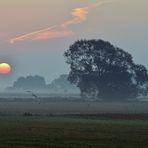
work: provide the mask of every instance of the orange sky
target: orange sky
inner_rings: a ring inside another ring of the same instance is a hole
[[[114,10],[112,10],[111,15],[112,20],[108,19],[111,20],[103,23],[106,28],[107,24],[105,23],[110,23],[110,27],[114,27],[114,22],[111,21],[115,20],[116,24],[117,16],[120,21],[126,21],[126,25],[131,24],[131,18],[133,20],[141,18],[141,16],[146,17],[147,11],[146,9],[148,4],[148,0],[129,0],[114,0],[59,0],[37,0],[39,1],[33,0],[11,0],[13,1],[7,0],[0,0],[0,19],[1,17],[0,26],[1,26],[0,31],[0,38],[5,37],[3,38],[11,39],[11,43],[12,43],[18,40],[25,40],[30,39],[35,40],[48,38],[62,37],[66,37],[72,35],[73,30],[76,26],[73,24],[78,24],[84,21],[89,27],[91,15],[94,11],[97,14],[93,15],[95,23],[99,25],[99,20],[103,18],[95,19],[95,17],[102,14],[101,10],[106,7],[106,8],[119,5],[115,9],[120,10],[119,14],[114,14]],[[47,30],[45,29],[50,28],[53,26],[58,26],[54,29]],[[105,13],[110,13],[111,9],[107,9]],[[122,5],[127,11],[120,9]],[[120,20],[120,16],[124,15],[124,19]],[[66,31],[60,28],[66,26]],[[83,22],[82,25],[79,25],[79,28],[83,28]],[[135,22],[139,24],[141,22]],[[33,32],[35,34],[29,34]],[[47,32],[43,31],[40,30],[45,30]],[[95,6],[93,8],[90,6]],[[121,22],[121,26],[122,24],[124,22]],[[55,30],[55,35],[53,34]],[[99,4],[98,6],[95,4]],[[67,27],[71,27],[70,29]],[[89,30],[92,28],[88,28]],[[134,10],[133,8],[134,5]]]
[[[148,65],[147,57],[148,53],[148,45],[147,41],[148,35],[148,21],[147,17],[148,11],[148,0],[0,0],[0,63],[6,62],[11,64],[13,68],[12,74],[6,77],[0,76],[1,87],[7,86],[15,81],[19,76],[34,75],[38,74],[44,76],[47,81],[48,82],[59,76],[61,74],[69,72],[69,68],[66,64],[62,53],[76,40],[81,39],[90,39],[94,38],[107,40],[116,45],[131,53],[137,63]],[[9,44],[14,43],[16,44]]]
[[[72,10],[70,14],[71,14],[72,18],[64,21],[59,24],[55,26],[51,26],[47,28],[42,29],[27,33],[19,36],[13,37],[10,39],[10,43],[13,43],[28,40],[42,40],[54,38],[61,38],[71,36],[73,33],[72,29],[70,29],[71,26],[80,24],[81,23],[88,20],[87,19],[90,10],[91,11],[93,9],[103,5],[106,4],[115,2],[115,0],[110,0],[106,1],[102,0],[98,0],[98,1],[90,3],[92,4],[88,4],[84,7],[77,7]]]

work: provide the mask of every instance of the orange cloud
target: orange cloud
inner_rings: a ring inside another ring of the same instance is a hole
[[[23,41],[29,39],[34,38],[34,36],[36,36],[41,33],[44,32],[48,31],[56,27],[57,26],[54,26],[47,28],[36,31],[29,33],[16,37],[15,37],[11,39],[10,38],[10,43],[12,43],[12,44],[16,42]]]
[[[77,8],[73,9],[73,12],[72,10],[71,14],[74,18],[65,21],[59,25],[58,25],[43,29],[29,33],[19,36],[15,37],[10,39],[10,43],[13,43],[11,44],[18,42],[28,40],[42,40],[54,38],[61,38],[70,36],[74,33],[73,32],[70,28],[70,26],[81,23],[87,20],[87,16],[89,12],[89,10],[95,7],[97,7],[101,5],[113,1],[109,1],[101,0],[103,1],[98,1],[98,2],[85,7]]]
[[[66,21],[61,25],[61,27],[66,28],[67,28],[71,25],[78,24],[86,20],[87,19],[88,9],[90,8],[87,7],[83,7],[85,8],[75,8],[72,13],[73,16],[75,16],[74,19]]]
[[[42,32],[38,34],[38,35],[31,39],[34,40],[41,40],[45,39],[58,38],[66,37],[71,35],[74,33],[70,30],[67,30],[63,31],[56,31]]]

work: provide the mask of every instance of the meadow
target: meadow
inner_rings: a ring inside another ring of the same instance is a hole
[[[47,115],[52,114],[88,114],[107,113],[124,113],[128,114],[129,113],[133,114],[142,113],[147,113],[148,115],[148,102],[100,102],[80,101],[65,101],[61,100],[51,101],[50,100],[46,101],[40,100],[39,102],[38,100],[34,101],[24,101],[25,99],[23,101],[21,100],[14,101],[0,102],[0,115],[21,115],[25,112],[29,112],[33,114]]]
[[[29,103],[17,102],[4,102],[0,104],[0,148],[66,148],[148,148],[148,115],[145,111],[148,103],[136,103],[132,104],[128,103],[123,104],[121,103],[106,103],[84,102],[53,102],[43,103],[33,102]],[[127,113],[127,108],[128,110],[133,106],[131,112]],[[137,107],[139,107],[136,113],[134,112]],[[120,109],[120,112],[116,112]]]
[[[0,116],[0,147],[3,148],[33,148],[50,148],[48,147],[55,148],[147,148],[148,144],[148,121],[134,120],[102,120],[95,118],[94,119],[74,117],[55,117],[25,116]]]

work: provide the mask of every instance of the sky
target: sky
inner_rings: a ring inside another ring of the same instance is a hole
[[[15,80],[20,76],[39,75],[45,77],[46,82],[49,83],[60,75],[69,72],[69,67],[65,62],[63,55],[64,51],[67,50],[70,45],[79,39],[101,39],[109,41],[113,44],[131,53],[133,56],[136,63],[143,64],[148,68],[148,62],[147,58],[148,52],[148,21],[147,17],[148,11],[148,0],[10,0],[0,0],[0,63],[9,63],[12,68],[12,72],[8,75],[0,75],[0,90],[1,90],[8,86],[12,85]]]

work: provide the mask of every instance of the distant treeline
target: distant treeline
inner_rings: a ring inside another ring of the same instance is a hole
[[[13,86],[9,87],[8,87],[4,90],[11,92],[20,92],[31,91],[36,92],[36,91],[40,92],[57,93],[65,93],[63,94],[72,93],[79,93],[79,88],[72,84],[68,81],[68,75],[64,74],[62,75],[60,75],[59,78],[58,78],[54,80],[49,84],[46,84],[44,77],[36,75],[35,76],[19,77],[13,84]]]

